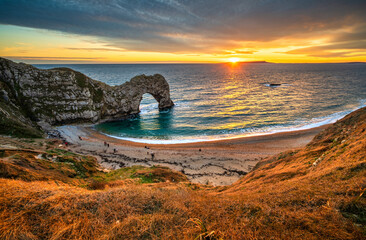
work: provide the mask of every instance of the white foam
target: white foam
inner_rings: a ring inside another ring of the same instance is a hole
[[[158,103],[156,102],[152,103],[143,105],[140,106],[140,115],[146,115],[152,113],[150,112],[158,111]],[[190,105],[181,101],[179,102],[175,102],[175,107],[184,108],[188,108],[189,106]],[[165,113],[170,111],[170,109],[166,110],[161,112],[161,113]]]

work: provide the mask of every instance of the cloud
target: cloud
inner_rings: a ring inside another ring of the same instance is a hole
[[[116,52],[123,52],[127,50],[123,49],[119,49],[105,48],[82,48],[70,47],[68,48],[64,48],[68,50],[85,51],[101,51],[105,52],[109,51]]]
[[[234,51],[235,54],[252,54],[256,52],[252,50],[253,51],[246,50],[248,51],[239,50]]]
[[[257,51],[253,50],[224,50],[220,51],[214,52],[211,53],[217,56],[221,55],[223,56],[227,56],[236,55],[234,56],[240,55],[244,55],[253,54]]]
[[[356,39],[365,39],[366,35],[362,24],[366,21],[366,1],[362,0],[306,0],[233,0],[229,1],[213,0],[200,1],[194,0],[183,1],[139,0],[132,1],[124,0],[72,0],[68,1],[48,0],[0,0],[0,23],[35,28],[51,30],[80,35],[95,36],[107,43],[112,48],[119,48],[135,51],[150,51],[180,53],[206,53],[222,51],[230,49],[247,49],[246,42],[262,42],[277,41],[284,38],[296,38],[300,39],[323,34],[327,34],[332,41],[350,43]],[[248,50],[237,54],[250,54],[251,50]],[[343,29],[352,29],[348,31],[338,33]]]
[[[360,56],[366,56],[366,24],[362,25],[362,24],[354,29],[349,29],[345,32],[341,32],[334,34],[330,42],[319,46],[315,46],[295,49],[287,52],[287,53],[292,54],[304,54],[309,56],[320,57],[337,57]]]
[[[99,60],[102,58],[86,57],[48,57],[30,56],[4,56],[2,57],[16,60]]]

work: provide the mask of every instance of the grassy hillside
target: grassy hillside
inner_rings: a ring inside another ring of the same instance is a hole
[[[0,239],[212,239],[365,239],[366,230],[366,107],[353,113],[333,125],[315,137],[313,141],[301,150],[285,152],[267,159],[256,166],[255,170],[248,174],[231,186],[213,187],[189,183],[183,175],[160,167],[148,168],[138,167],[123,169],[106,173],[101,171],[93,158],[77,155],[58,148],[59,143],[48,140],[36,140],[32,143],[21,140],[13,140],[12,145],[18,144],[23,150],[2,150],[0,164]],[[41,146],[41,150],[36,151],[24,150]]]

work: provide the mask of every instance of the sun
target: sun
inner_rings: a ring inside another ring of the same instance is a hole
[[[236,63],[241,60],[239,59],[241,58],[234,57],[230,58],[227,60],[232,63]]]

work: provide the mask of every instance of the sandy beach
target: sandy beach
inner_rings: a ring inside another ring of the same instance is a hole
[[[78,126],[69,125],[56,128],[66,140],[70,143],[68,147],[78,153],[92,155],[96,157],[101,165],[107,169],[116,169],[136,165],[150,166],[157,165],[165,166],[183,173],[193,182],[198,183],[217,185],[230,185],[248,172],[260,161],[270,156],[284,151],[303,147],[312,140],[315,135],[328,126],[326,125],[311,129],[273,134],[203,142],[176,144],[148,144],[126,141],[106,136],[98,132],[87,126]],[[104,144],[104,142],[108,143],[109,147]]]

